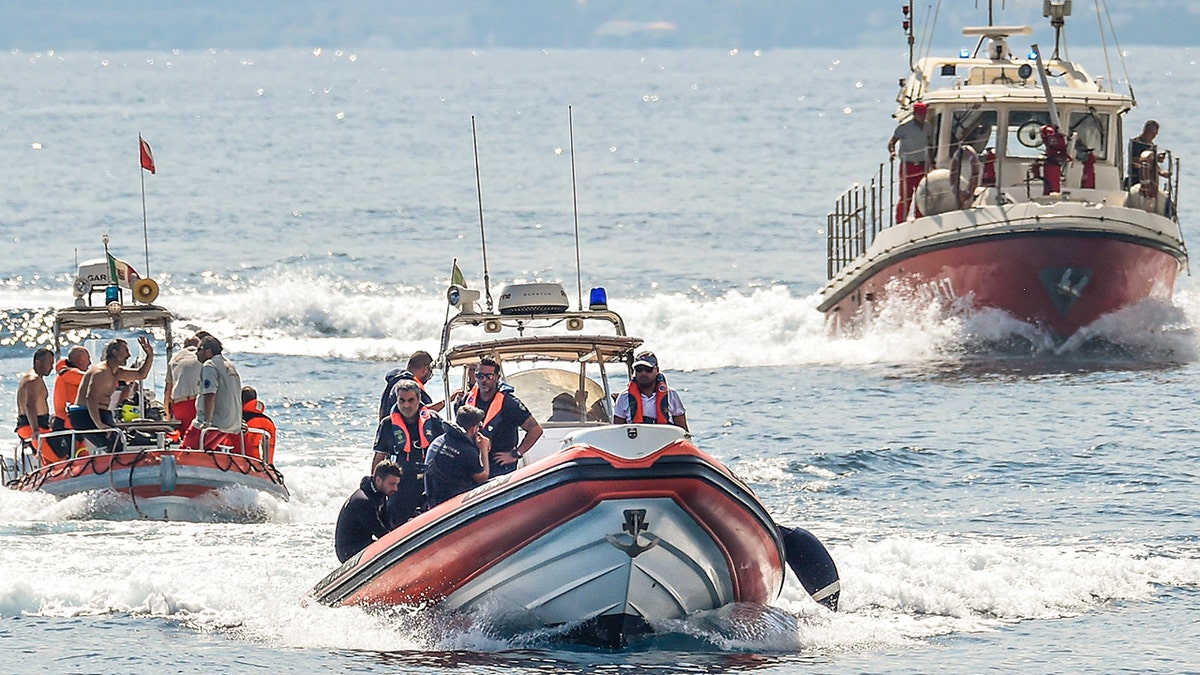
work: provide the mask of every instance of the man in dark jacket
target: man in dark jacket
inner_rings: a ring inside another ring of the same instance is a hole
[[[443,424],[440,418],[422,405],[420,396],[422,392],[417,381],[401,379],[394,387],[394,403],[389,416],[381,419],[377,428],[372,469],[380,462],[390,459],[401,468],[402,477],[398,491],[388,499],[388,512],[392,526],[399,526],[414,517],[425,504],[424,482],[425,458],[427,449],[443,432]]]
[[[464,405],[457,408],[455,424],[444,424],[445,432],[432,443],[426,453],[425,489],[427,510],[486,481],[489,477],[488,454],[491,446],[489,440],[480,433],[484,415],[483,411],[473,406]]]
[[[433,403],[432,398],[424,391],[424,386],[430,379],[433,373],[433,357],[427,352],[422,350],[413,353],[408,360],[405,369],[396,368],[388,372],[385,378],[385,387],[381,396],[379,418],[384,419],[389,415],[395,403],[395,384],[402,380],[411,380],[417,382],[421,390],[421,403],[434,412],[440,412],[443,408],[446,402]]]
[[[335,530],[335,549],[339,562],[344,562],[390,531],[392,527],[386,508],[386,499],[398,490],[401,477],[401,469],[392,461],[383,461],[376,465],[372,475],[363,478],[359,489],[350,496],[339,512]]]

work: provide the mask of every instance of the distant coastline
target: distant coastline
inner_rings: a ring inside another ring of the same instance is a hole
[[[339,3],[317,0],[250,2],[165,0],[153,3],[126,0],[98,3],[58,0],[36,3],[0,0],[0,48],[30,51],[312,47],[414,49],[445,48],[708,48],[751,49],[886,46],[906,48],[899,0],[841,0],[834,2],[783,0],[736,0],[704,4],[685,0],[534,0],[517,3],[501,0],[484,0],[465,4],[426,1],[363,0]],[[1107,3],[1121,45],[1194,45],[1200,32],[1200,13],[1152,0],[1129,0]],[[933,43],[949,48],[964,40],[952,27],[986,24],[986,9],[964,2],[941,7]],[[1076,2],[1068,28],[1071,46],[1097,46],[1095,6],[1085,0]],[[1007,0],[1005,10],[996,9],[997,24],[1030,24],[1049,31],[1041,14],[1041,0]],[[916,26],[922,30],[926,18],[918,14]]]

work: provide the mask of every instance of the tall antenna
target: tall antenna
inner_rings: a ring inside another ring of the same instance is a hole
[[[568,105],[570,151],[572,186],[572,195],[574,218],[574,225],[575,247],[577,270],[577,308],[583,310],[582,297],[581,264],[580,257],[579,224],[576,171],[573,135],[573,116],[572,107]]]
[[[473,114],[471,118],[477,187],[478,205],[481,240],[485,294],[488,314],[492,312],[493,306],[493,301],[490,291],[490,277],[488,268],[482,197],[477,136],[475,117]]]

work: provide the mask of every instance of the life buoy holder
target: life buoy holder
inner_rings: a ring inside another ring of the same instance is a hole
[[[135,282],[132,289],[134,297],[139,301],[146,304],[152,303],[159,296],[159,286],[152,278],[143,278]]]

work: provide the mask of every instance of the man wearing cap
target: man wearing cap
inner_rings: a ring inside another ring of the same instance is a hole
[[[889,140],[888,149],[890,157],[894,160],[899,156],[900,164],[900,193],[895,215],[895,222],[900,223],[907,217],[913,194],[927,170],[933,163],[933,146],[934,132],[933,125],[926,122],[927,105],[919,101],[912,105],[913,115],[911,119],[899,125]],[[915,216],[921,216],[919,209],[914,209]]]
[[[633,365],[634,377],[631,381],[627,392],[618,397],[614,407],[614,422],[618,424],[632,423],[639,424],[670,423],[687,430],[686,412],[677,392],[667,386],[665,376],[660,373],[656,356],[652,352],[644,351],[637,355]]]

